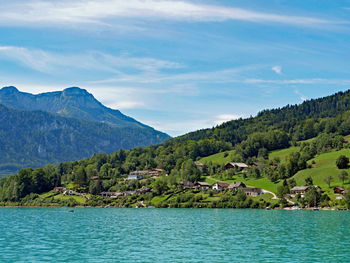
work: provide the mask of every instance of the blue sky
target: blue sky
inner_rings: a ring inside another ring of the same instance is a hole
[[[34,93],[58,90],[71,86],[78,86],[86,89],[107,106],[118,109],[124,113],[173,136],[203,128],[208,128],[227,120],[254,115],[262,109],[279,107],[289,104],[299,103],[306,99],[324,96],[350,88],[350,1],[308,0],[243,0],[186,0],[180,1],[158,0],[79,0],[45,1],[41,0],[11,1],[0,0],[0,86],[15,85],[19,90]]]

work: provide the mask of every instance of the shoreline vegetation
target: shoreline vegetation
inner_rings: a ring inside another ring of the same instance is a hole
[[[258,208],[200,208],[196,207],[190,208],[157,208],[152,206],[150,207],[127,208],[123,207],[103,206],[76,206],[72,207],[60,206],[21,206],[9,205],[7,206],[0,206],[0,210],[2,208],[65,208],[86,209],[90,208],[103,209],[112,209],[110,208],[117,209],[229,209],[233,210],[231,209],[243,210],[241,209],[250,210],[268,210],[266,211],[273,210],[295,211],[314,211],[314,209],[312,208],[302,208],[298,209],[284,208],[264,209]],[[350,211],[350,209],[330,208],[318,208],[318,210],[323,211]]]

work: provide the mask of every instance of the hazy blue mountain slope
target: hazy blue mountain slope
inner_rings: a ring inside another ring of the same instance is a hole
[[[95,153],[103,152],[110,153],[119,149],[130,149],[134,147],[141,147],[153,144],[158,144],[169,138],[169,136],[150,128],[124,127],[115,127],[102,123],[58,116],[53,114],[41,111],[23,111],[11,109],[5,106],[0,104],[0,175],[5,175],[16,172],[21,168],[28,167],[39,167],[47,164],[80,159],[89,157]]]
[[[114,110],[107,107],[94,98],[94,96],[83,89],[76,87],[68,88],[62,91],[42,93],[42,94],[35,95],[18,91],[16,87],[5,87],[0,90],[0,103],[9,107],[20,110],[40,110],[60,115],[60,116],[69,117],[86,120],[104,122],[116,127],[135,127],[151,129],[151,128],[139,122],[134,119],[123,114],[118,110]]]

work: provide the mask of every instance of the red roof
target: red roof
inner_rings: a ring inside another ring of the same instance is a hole
[[[226,188],[230,185],[227,183],[221,182],[217,182],[218,185],[223,188]]]

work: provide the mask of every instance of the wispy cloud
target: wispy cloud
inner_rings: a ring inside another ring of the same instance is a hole
[[[294,91],[296,95],[297,94],[299,96],[300,96],[301,101],[306,101],[308,98],[304,95],[298,90],[297,89]]]
[[[338,21],[331,21],[315,17],[299,16],[295,16],[262,12],[239,8],[216,5],[197,4],[197,2],[185,1],[155,0],[102,0],[98,1],[86,0],[55,0],[51,1],[31,0],[24,3],[16,1],[7,3],[3,3],[0,13],[0,24],[29,26],[27,25],[46,26],[53,24],[63,24],[68,25],[92,23],[109,26],[115,24],[112,19],[125,18],[140,19],[163,20],[170,20],[194,22],[220,22],[230,20],[236,20],[257,23],[279,23],[301,26],[312,26],[324,24],[342,23]]]
[[[316,85],[314,84],[323,85],[349,85],[350,83],[350,79],[332,79],[320,78],[300,79],[293,79],[277,80],[261,79],[257,79],[251,78],[253,79],[246,79],[241,81],[241,82],[253,84],[276,84],[280,85],[299,84],[305,84]]]
[[[187,83],[188,86],[190,81],[194,81],[198,84],[199,83],[207,82],[214,83],[221,83],[242,82],[242,78],[240,77],[240,73],[252,71],[264,68],[264,66],[256,65],[250,65],[246,66],[240,66],[219,70],[198,72],[178,73],[168,74],[160,73],[156,73],[128,74],[119,75],[116,77],[105,79],[93,81],[89,82],[93,84],[122,83],[137,83],[142,84],[157,83],[174,82]]]
[[[272,66],[272,71],[273,71],[277,74],[281,75],[282,73],[282,67],[280,66],[274,66],[273,68]]]
[[[58,67],[88,69],[107,71],[123,75],[120,70],[125,69],[136,69],[142,72],[146,71],[149,72],[155,72],[161,69],[175,69],[185,67],[179,63],[144,57],[134,57],[123,54],[119,56],[112,55],[101,52],[93,51],[77,54],[62,54],[44,51],[39,49],[31,49],[23,47],[11,46],[0,46],[0,60],[3,59],[14,61],[22,64],[35,70],[43,72],[50,72],[55,71]]]

